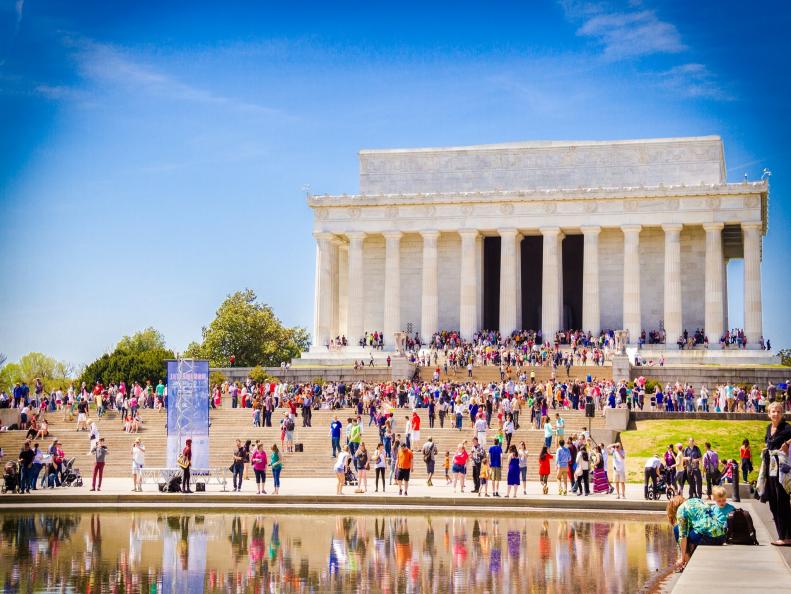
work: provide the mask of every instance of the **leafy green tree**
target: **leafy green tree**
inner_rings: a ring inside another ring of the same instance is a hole
[[[64,361],[59,361],[52,357],[39,352],[33,352],[23,355],[17,363],[10,363],[0,368],[0,387],[7,389],[16,382],[27,382],[30,386],[38,377],[42,380],[45,390],[49,390],[57,388],[64,388],[74,381],[74,369],[72,365]]]
[[[781,364],[785,366],[791,366],[791,349],[784,349],[780,351],[779,350],[778,354],[781,360]]]
[[[260,365],[265,366],[276,366],[297,356],[309,347],[309,336],[306,329],[299,327],[287,327],[277,318],[269,305],[258,303],[254,291],[247,289],[229,295],[217,310],[215,318],[208,327],[202,328],[202,343],[190,343],[185,352],[186,356],[209,359],[211,366],[228,366],[232,355],[235,359],[234,365],[243,367]]]
[[[103,355],[85,367],[80,375],[80,381],[85,383],[89,386],[99,381],[106,385],[110,383],[124,381],[128,383],[137,382],[144,383],[150,380],[153,385],[166,378],[166,360],[175,358],[174,353],[165,347],[164,337],[156,330],[152,328],[147,328],[130,336],[124,336],[118,343],[112,352]]]

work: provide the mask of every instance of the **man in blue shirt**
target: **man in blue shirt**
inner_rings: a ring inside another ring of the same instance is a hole
[[[330,427],[330,431],[332,446],[332,456],[334,459],[341,450],[340,444],[341,432],[343,428],[343,424],[339,420],[337,415],[335,415],[334,419],[331,423]]]
[[[567,495],[569,472],[569,465],[571,461],[571,453],[565,446],[565,442],[562,438],[559,442],[559,446],[556,452],[556,457],[557,477],[559,489],[559,494],[563,495]]]
[[[501,464],[502,449],[500,445],[499,439],[496,439],[494,445],[489,448],[489,458],[491,473],[492,488],[494,497],[499,497],[499,483],[501,480],[501,475],[502,471]]]

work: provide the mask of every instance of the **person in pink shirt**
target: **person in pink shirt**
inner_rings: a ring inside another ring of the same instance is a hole
[[[257,494],[266,494],[265,486],[266,478],[267,456],[263,444],[259,442],[251,455],[251,462],[256,478]]]

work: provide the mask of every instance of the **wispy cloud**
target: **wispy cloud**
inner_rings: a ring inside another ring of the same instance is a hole
[[[652,74],[656,79],[659,85],[684,97],[710,99],[721,101],[730,101],[734,98],[720,86],[714,74],[710,72],[705,65],[698,63],[686,63],[662,72]]]
[[[271,107],[218,93],[186,82],[146,63],[143,59],[122,48],[81,38],[67,37],[66,45],[74,49],[80,72],[85,77],[105,85],[110,84],[122,86],[138,92],[143,92],[173,100],[211,105],[264,116],[286,116],[282,111]]]
[[[676,26],[660,18],[654,10],[642,9],[641,2],[633,1],[624,6],[617,7],[605,2],[583,2],[575,0],[558,0],[568,20],[581,23],[577,31],[577,35],[596,39],[603,48],[603,54],[606,59],[614,61],[662,53],[677,53],[687,49]]]

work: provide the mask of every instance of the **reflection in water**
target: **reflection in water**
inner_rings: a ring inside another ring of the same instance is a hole
[[[188,515],[111,512],[98,514],[6,514],[0,524],[0,592],[138,592],[142,593],[263,592],[478,592],[634,592],[672,562],[676,551],[667,525],[638,522],[596,522],[501,516],[381,516],[225,514]]]

